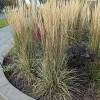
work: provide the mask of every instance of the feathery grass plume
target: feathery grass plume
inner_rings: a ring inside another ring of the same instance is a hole
[[[65,4],[64,2],[62,7],[62,2],[60,2],[60,6],[61,5],[64,12],[65,18],[69,19],[67,21],[68,25],[67,29],[68,27],[67,31],[69,39],[69,43],[67,43],[71,45],[76,44],[80,44],[80,43],[82,39],[81,39],[83,35],[84,32],[85,34],[84,30],[85,30],[87,26],[88,29],[88,23],[90,19],[89,20],[90,16],[90,13],[89,8],[86,4],[84,0],[80,1],[81,0],[69,0],[71,1],[66,1]],[[74,44],[73,42],[74,40]]]
[[[97,4],[99,5],[95,5],[95,8],[92,12],[92,17],[91,26],[90,39],[90,47],[92,50],[96,52],[100,55],[100,39],[99,41],[100,37],[100,18],[99,17],[100,13],[100,9],[99,11],[100,7],[100,3]]]
[[[30,8],[28,9],[23,6],[24,7],[17,8],[13,8],[9,10],[8,9],[7,15],[8,13],[8,20],[9,24],[11,27],[15,43],[15,45],[18,55],[19,59],[18,60],[19,67],[22,71],[24,77],[25,76],[28,80],[32,80],[30,79],[33,78],[34,74],[32,73],[34,72],[36,68],[34,68],[34,60],[36,59],[37,55],[37,50],[38,52],[37,48],[38,43],[36,43],[35,37],[34,32],[35,34],[34,30],[37,28],[35,20],[35,12],[33,8]],[[39,52],[38,55],[40,54]]]
[[[69,44],[68,41],[69,43],[68,37],[69,39],[68,33],[69,25],[73,25],[73,23],[78,20],[78,15],[80,10],[79,10],[81,6],[78,4],[80,4],[79,0],[76,0],[76,3],[74,0],[69,2],[68,0],[65,5],[65,3],[63,3],[54,1],[50,0],[52,1],[46,3],[43,8],[39,8],[37,20],[38,24],[37,24],[39,28],[41,33],[41,37],[43,48],[44,57],[41,68],[38,69],[39,77],[40,77],[34,87],[35,87],[36,98],[37,97],[45,96],[44,97],[44,99],[53,100],[57,100],[58,98],[61,100],[71,100],[74,94],[74,93],[80,95],[80,92],[78,88],[76,86],[80,84],[76,82],[77,78],[73,75],[75,75],[75,72],[66,70],[68,69],[66,65],[67,61],[65,61],[66,55],[66,48],[67,48]],[[76,12],[76,13],[73,12],[77,11]],[[75,6],[76,5],[78,6]],[[76,17],[76,20],[75,19]],[[69,24],[70,23],[72,24]],[[72,30],[73,32],[73,29]],[[74,97],[75,99],[75,96]],[[77,99],[77,96],[76,97]]]

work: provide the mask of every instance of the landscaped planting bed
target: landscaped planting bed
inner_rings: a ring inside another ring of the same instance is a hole
[[[34,10],[31,6],[27,10],[26,7],[9,9],[7,12],[11,17],[8,21],[9,25],[14,25],[14,27],[11,27],[15,42],[14,47],[9,54],[4,57],[3,65],[3,69],[6,76],[11,83],[17,88],[26,94],[38,100],[100,100],[100,62],[100,45],[99,47],[100,41],[100,16],[99,18],[100,12],[100,4],[96,5],[94,9],[91,10],[89,6],[88,7],[84,1],[76,0],[72,0],[64,2],[57,2],[53,0],[45,3],[44,6]]]

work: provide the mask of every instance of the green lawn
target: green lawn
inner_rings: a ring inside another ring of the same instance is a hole
[[[0,22],[0,28],[2,28],[8,25],[7,22],[7,20],[5,19],[1,19]]]
[[[0,14],[4,14],[4,12],[0,12]]]

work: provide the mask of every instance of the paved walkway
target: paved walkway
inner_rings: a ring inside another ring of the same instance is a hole
[[[0,66],[0,100],[36,100],[26,95],[17,89],[9,83],[9,82],[4,75],[3,71],[2,70],[2,66]],[[10,29],[7,25],[7,27],[1,28],[0,31],[0,62],[4,61],[3,60],[2,54],[3,55],[5,56],[13,46],[13,41],[14,43],[13,37],[11,33]]]
[[[1,28],[0,31],[0,59],[3,54],[4,56],[4,53],[8,51],[11,47],[12,45],[13,47],[13,38],[9,27],[7,26],[8,27]],[[3,51],[6,50],[5,52]]]
[[[0,31],[0,61],[1,63],[3,59],[2,55],[4,55],[5,57],[5,55],[11,48],[12,46],[13,48],[13,38],[9,27],[7,26],[8,27],[1,28]],[[7,100],[1,95],[2,91],[2,86],[3,88],[5,84],[6,85],[9,83],[4,76],[3,71],[2,73],[2,69],[0,66],[0,100]],[[1,15],[0,17],[1,19]],[[4,91],[6,91],[5,89]]]
[[[0,19],[5,19],[6,18],[5,14],[0,14]]]

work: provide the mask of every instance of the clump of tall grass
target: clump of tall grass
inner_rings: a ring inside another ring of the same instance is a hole
[[[22,72],[20,76],[25,76],[28,80],[28,81],[32,79],[33,77],[34,79],[34,75],[33,72],[35,71],[36,67],[36,65],[34,68],[34,62],[39,54],[41,53],[38,52],[37,54],[38,49],[39,49],[37,44],[39,43],[36,43],[36,37],[35,39],[36,30],[35,32],[33,31],[37,29],[37,28],[35,20],[34,9],[31,13],[31,9],[29,7],[28,11],[25,7],[22,7],[18,8],[12,8],[12,10],[7,9],[9,10],[7,11],[8,15],[8,21],[10,26],[12,30],[13,35],[15,42],[15,46],[18,57],[18,64],[20,65],[18,65]]]
[[[35,93],[36,93],[38,97],[44,96],[44,99],[48,98],[50,100],[57,100],[58,98],[61,100],[71,100],[74,94],[80,94],[78,88],[77,89],[77,84],[80,85],[76,82],[77,78],[72,76],[75,75],[75,71],[74,74],[69,72],[74,72],[72,71],[68,71],[67,66],[67,61],[65,61],[66,55],[66,50],[69,45],[69,37],[73,38],[76,40],[78,39],[75,37],[77,34],[77,32],[73,32],[78,30],[74,28],[77,26],[78,22],[78,18],[82,19],[84,11],[86,14],[84,20],[81,24],[81,28],[83,31],[82,26],[84,27],[85,21],[87,21],[86,18],[88,16],[86,11],[86,5],[78,0],[75,1],[73,0],[70,1],[66,1],[66,3],[56,3],[56,1],[47,2],[44,6],[44,7],[39,9],[38,14],[37,20],[38,24],[37,24],[41,32],[41,37],[43,49],[44,58],[43,59],[42,65],[39,71],[39,75],[40,79],[38,81],[35,86]],[[82,32],[78,33],[81,34],[81,33]],[[74,83],[74,87],[73,85]],[[75,99],[75,96],[74,97]]]

